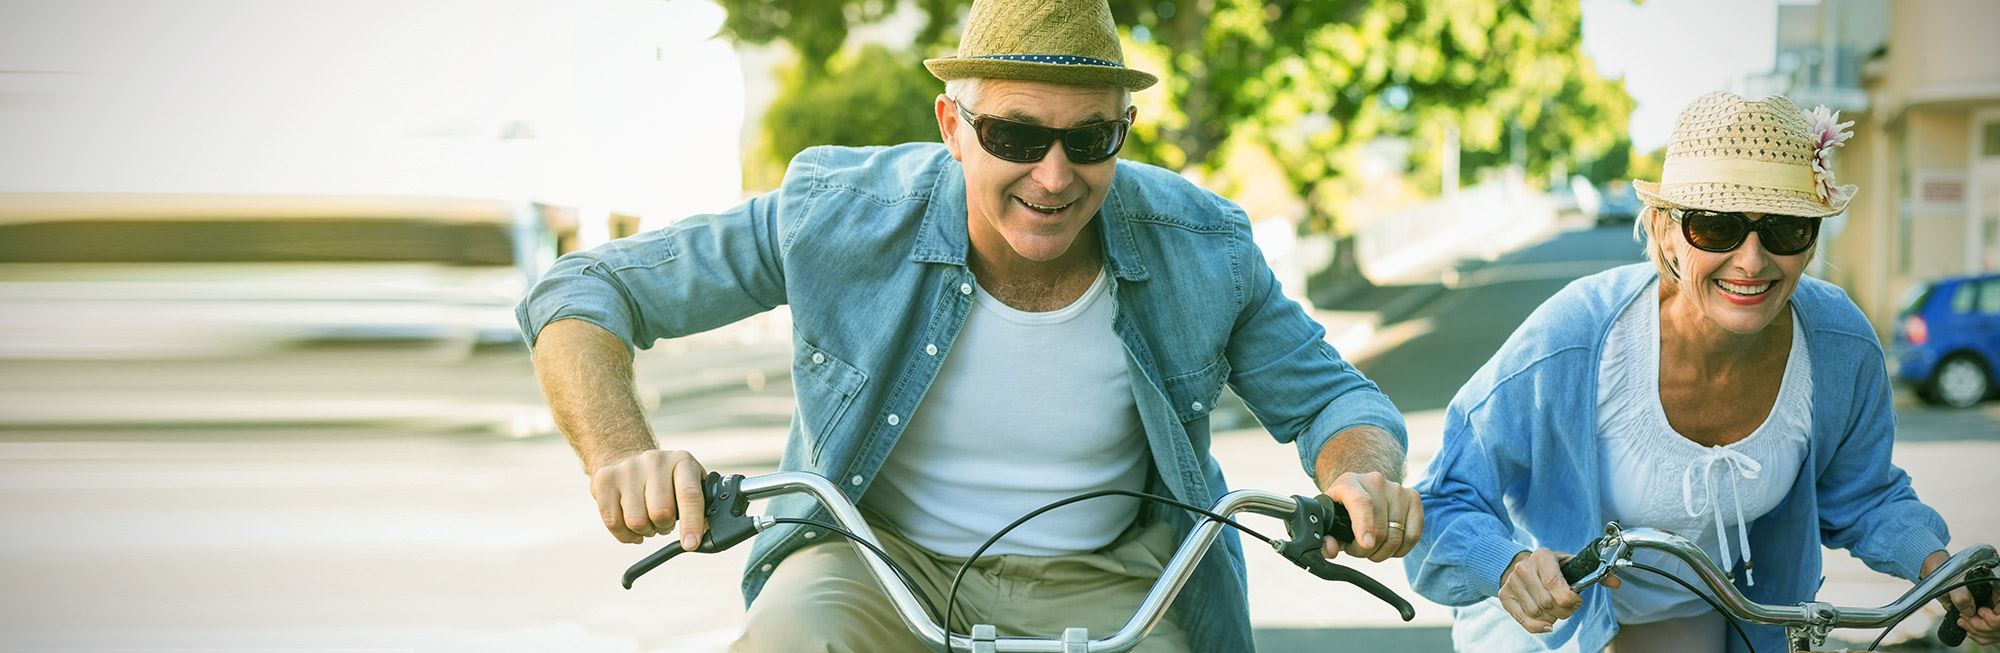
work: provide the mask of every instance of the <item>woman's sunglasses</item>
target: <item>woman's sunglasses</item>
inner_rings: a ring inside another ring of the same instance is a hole
[[[1772,254],[1784,256],[1802,253],[1814,246],[1821,219],[1785,215],[1767,214],[1760,220],[1751,220],[1741,212],[1720,212],[1686,209],[1673,209],[1670,214],[1681,226],[1682,233],[1688,242],[1698,249],[1711,252],[1730,252],[1739,247],[1751,232],[1757,233],[1764,248]]]
[[[1122,147],[1130,121],[1124,118],[1065,129],[1045,127],[984,114],[972,114],[963,106],[953,101],[963,120],[970,124],[983,149],[1000,159],[1020,163],[1035,163],[1043,159],[1053,144],[1059,140],[1068,159],[1074,164],[1093,164],[1112,158]]]

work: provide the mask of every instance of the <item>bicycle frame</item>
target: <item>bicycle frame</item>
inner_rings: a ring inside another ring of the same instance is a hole
[[[1796,649],[1809,649],[1822,644],[1830,631],[1836,628],[1878,628],[1888,626],[1920,607],[1934,592],[1965,572],[1982,568],[1991,570],[2000,560],[1992,545],[1978,544],[1963,549],[1893,603],[1877,608],[1843,607],[1815,601],[1786,606],[1765,605],[1750,601],[1733,585],[1728,576],[1694,542],[1671,532],[1648,528],[1623,529],[1615,521],[1606,523],[1605,536],[1585,548],[1572,562],[1585,561],[1564,567],[1573,590],[1580,591],[1602,580],[1611,567],[1630,567],[1632,551],[1639,549],[1659,550],[1686,562],[1730,616],[1753,623],[1785,626],[1788,642]],[[1570,579],[1572,569],[1588,571]]]
[[[1132,617],[1115,634],[1094,640],[1084,628],[1068,628],[1060,638],[998,637],[992,625],[975,625],[970,635],[951,633],[947,642],[946,631],[923,607],[916,595],[902,583],[887,562],[854,544],[877,582],[910,629],[930,647],[975,653],[1116,653],[1132,649],[1158,623],[1224,525],[1212,519],[1203,519],[1184,539]],[[718,552],[778,524],[772,517],[745,517],[743,510],[748,501],[788,494],[807,494],[826,507],[838,525],[875,544],[878,539],[853,503],[827,479],[807,472],[779,472],[755,477],[721,479],[713,472],[704,487],[711,526],[697,552]],[[1297,532],[1290,542],[1274,542],[1280,553],[1324,579],[1350,581],[1396,607],[1406,621],[1414,617],[1413,607],[1377,582],[1350,569],[1317,558],[1321,531]],[[1222,497],[1211,511],[1226,517],[1246,511],[1286,520],[1294,531],[1303,519],[1320,526],[1322,520],[1306,512],[1309,499],[1253,490],[1237,490]],[[684,551],[676,541],[633,566],[624,577],[628,589],[635,578]],[[1300,554],[1314,557],[1315,566],[1299,560]]]

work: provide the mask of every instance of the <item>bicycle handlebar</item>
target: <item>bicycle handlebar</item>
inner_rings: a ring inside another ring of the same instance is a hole
[[[1319,556],[1324,536],[1352,540],[1351,526],[1343,507],[1327,497],[1286,496],[1255,490],[1237,490],[1222,497],[1211,511],[1226,517],[1244,511],[1286,520],[1289,537],[1271,542],[1280,555],[1322,579],[1353,583],[1397,609],[1404,622],[1414,618],[1411,604],[1371,577]],[[853,503],[827,479],[808,472],[780,472],[747,478],[737,475],[725,477],[711,471],[703,485],[708,529],[695,553],[711,553],[726,550],[777,524],[769,517],[746,515],[748,501],[788,494],[807,494],[826,507],[840,526],[875,544],[876,537]],[[978,638],[949,632],[949,649],[959,651],[983,650],[1029,652],[1075,651],[1114,652],[1129,650],[1156,625],[1217,536],[1223,524],[1213,519],[1202,519],[1180,545],[1130,620],[1112,636],[1085,642],[1074,641],[1070,632],[1062,638],[997,638],[987,632]],[[898,579],[897,572],[878,556],[862,555],[869,569],[909,627],[932,648],[948,643],[946,629],[924,610],[916,595]],[[628,568],[621,581],[627,589],[640,576],[686,551],[675,541]]]
[[[1842,607],[1820,602],[1809,602],[1788,606],[1763,605],[1749,600],[1736,588],[1727,575],[1694,542],[1671,532],[1648,528],[1623,529],[1615,522],[1607,522],[1605,536],[1591,543],[1562,565],[1562,571],[1572,590],[1579,592],[1601,580],[1614,567],[1631,566],[1631,553],[1638,549],[1660,550],[1686,562],[1729,614],[1752,623],[1814,629],[1819,639],[1832,628],[1874,628],[1888,626],[1912,613],[1952,579],[1964,574],[1970,578],[1991,577],[2000,556],[1989,544],[1975,544],[1960,551],[1894,602],[1878,608]],[[1961,642],[1965,633],[1956,626],[1957,615],[1954,608],[1939,629],[1940,639],[1948,637],[1947,627]],[[1991,605],[1991,582],[1971,584],[1981,605]]]

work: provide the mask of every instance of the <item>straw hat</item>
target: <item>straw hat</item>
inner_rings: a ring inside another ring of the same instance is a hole
[[[975,0],[970,9],[956,57],[928,59],[923,63],[938,79],[981,78],[1024,80],[1077,85],[1106,85],[1141,91],[1158,81],[1155,76],[1123,66],[1122,50],[1107,0]]]
[[[1752,102],[1729,92],[1714,92],[1696,99],[1679,114],[1666,154],[1660,182],[1635,181],[1636,192],[1645,203],[1658,207],[1736,212],[1754,212],[1822,218],[1841,213],[1858,188],[1853,185],[1836,186],[1831,166],[1831,153],[1853,134],[1842,130],[1853,123],[1837,123],[1838,113],[1829,114],[1823,106],[1806,113],[1782,95]]]

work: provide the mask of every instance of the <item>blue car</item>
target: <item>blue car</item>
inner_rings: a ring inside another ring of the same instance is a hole
[[[2000,379],[2000,299],[2000,273],[1947,278],[1914,286],[1909,294],[1911,298],[1897,320],[1894,336],[1897,380],[1915,387],[1920,398],[1930,403],[1962,408],[1971,406],[1990,395]]]

